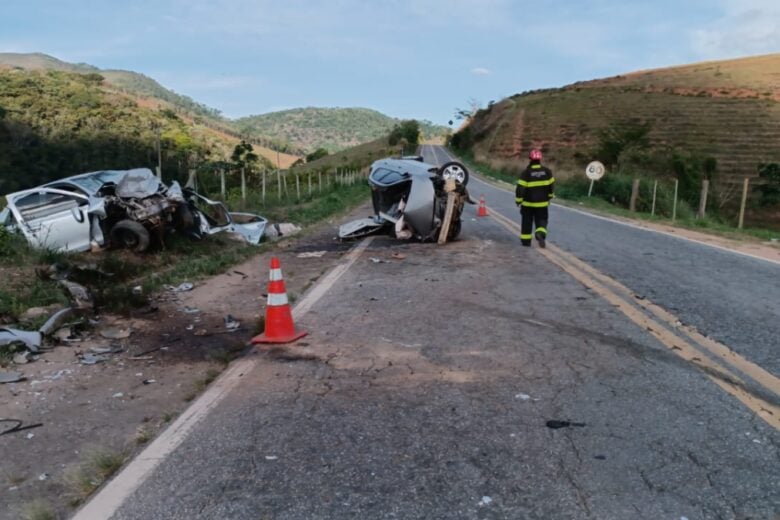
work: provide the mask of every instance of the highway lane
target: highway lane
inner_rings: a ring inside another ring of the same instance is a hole
[[[655,339],[649,327],[629,319],[617,304],[536,250],[522,249],[510,226],[498,219],[476,218],[476,208],[468,206],[460,239],[443,247],[377,237],[298,323],[311,335],[279,354],[250,354],[251,368],[231,367],[237,381],[151,473],[138,478],[138,485],[109,518],[119,519],[304,518],[601,518],[773,518],[780,512],[779,433],[728,388],[730,376],[689,361]],[[583,426],[550,428],[549,420],[573,421]],[[328,249],[326,243],[300,243],[300,250]],[[154,458],[156,453],[143,452],[137,460]]]
[[[711,247],[669,235],[636,228],[569,209],[555,204],[550,211],[549,240],[633,290],[638,296],[647,298],[673,313],[683,322],[724,344],[775,375],[780,375],[780,265]],[[513,194],[485,182],[474,176],[469,188],[473,196],[486,195],[488,206],[513,220],[520,221]],[[426,145],[421,149],[427,161],[439,164],[453,158],[446,148]]]

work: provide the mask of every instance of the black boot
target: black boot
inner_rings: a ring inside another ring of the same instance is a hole
[[[546,245],[545,241],[546,237],[544,233],[538,232],[537,231],[535,235],[540,247],[545,249]]]

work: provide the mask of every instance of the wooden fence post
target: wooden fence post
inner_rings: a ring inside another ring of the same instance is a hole
[[[262,200],[263,204],[265,204],[266,198],[266,170],[263,170],[262,175]]]
[[[654,182],[652,201],[651,211],[651,215],[654,216],[655,214],[656,203],[657,193],[658,182],[656,179]]]
[[[672,221],[676,220],[677,205],[678,195],[678,186],[679,182],[677,178],[674,181],[674,191],[673,204],[672,217]]]
[[[281,200],[282,198],[282,188],[281,171],[277,169],[277,191],[278,199]]]
[[[298,174],[296,172],[295,176],[296,180],[296,190],[297,200],[300,201],[300,179]]]
[[[246,179],[245,168],[242,167],[241,172],[241,180],[242,202],[246,204]]]
[[[740,207],[738,225],[738,229],[743,229],[747,198],[749,187],[749,177],[745,177],[743,183],[743,188]]]
[[[221,195],[223,200],[227,199],[226,198],[226,182],[225,173],[224,169],[220,169],[220,175]]]
[[[699,209],[697,214],[697,218],[706,218],[706,210],[708,194],[709,184],[709,179],[704,179],[702,183],[702,187],[700,197],[699,205]]]
[[[322,171],[318,172],[318,187],[319,193],[322,193]]]
[[[312,177],[310,173],[307,177],[308,185],[308,194],[311,199],[312,193]]]
[[[630,200],[630,204],[629,209],[632,213],[636,211],[636,205],[639,189],[640,183],[640,179],[634,178],[632,185],[632,190]]]

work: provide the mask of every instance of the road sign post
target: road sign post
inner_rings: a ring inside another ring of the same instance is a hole
[[[651,216],[655,215],[656,202],[657,194],[658,181],[656,179],[654,182],[653,193],[651,211]]]
[[[741,199],[738,224],[738,229],[743,229],[746,204],[749,187],[749,183],[750,179],[747,177],[745,177],[743,183],[743,189]]]
[[[586,175],[590,180],[590,184],[588,192],[588,197],[591,197],[595,181],[600,180],[604,176],[605,172],[605,167],[601,162],[597,161],[593,161],[587,166],[585,171]]]
[[[678,187],[679,183],[678,179],[675,179],[674,184],[673,210],[672,211],[672,221],[676,220],[677,205],[678,193]]]

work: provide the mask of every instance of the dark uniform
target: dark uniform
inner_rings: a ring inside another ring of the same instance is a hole
[[[537,161],[532,161],[526,169],[522,172],[516,188],[516,203],[521,209],[522,222],[520,239],[524,246],[530,246],[534,235],[534,223],[536,237],[541,247],[544,247],[547,235],[548,209],[550,202],[554,196],[553,189],[555,180],[551,170],[543,166]]]

